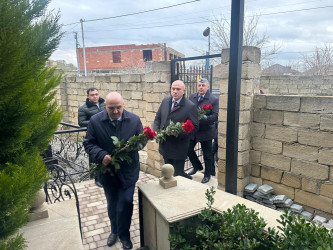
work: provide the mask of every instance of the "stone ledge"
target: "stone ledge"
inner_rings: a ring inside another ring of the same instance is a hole
[[[76,207],[76,201],[74,199],[53,204],[47,205],[49,216],[48,218],[40,219],[36,221],[29,222],[26,226],[22,227],[19,231],[27,241],[27,250],[32,250],[67,249],[83,250],[83,247],[80,232]]]

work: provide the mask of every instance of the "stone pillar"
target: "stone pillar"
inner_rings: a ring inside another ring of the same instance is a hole
[[[30,221],[33,221],[45,218],[48,218],[48,210],[46,206],[46,202],[45,201],[46,197],[45,193],[43,189],[40,189],[37,193],[34,202],[31,207],[29,217],[30,215]]]
[[[245,186],[249,183],[250,165],[249,155],[250,153],[250,125],[252,121],[253,98],[254,94],[259,92],[259,84],[261,72],[260,63],[260,49],[252,46],[243,46],[242,61],[241,88],[239,114],[239,127],[238,150],[237,190],[237,194],[241,196]],[[220,82],[219,117],[219,126],[218,130],[219,134],[218,141],[219,147],[218,182],[219,188],[224,190],[225,186],[226,164],[226,138],[227,116],[228,87],[229,69],[229,61],[230,49],[222,49],[222,70]]]
[[[170,95],[171,78],[170,61],[158,61],[156,62],[147,62],[146,67],[146,74],[144,74],[142,82],[145,92],[143,98],[146,103],[146,108],[143,116],[144,121],[143,122],[144,126],[148,126],[152,127],[155,117],[162,100],[166,97]],[[147,155],[147,165],[145,166],[145,170],[142,166],[140,169],[152,175],[160,177],[161,175],[161,169],[164,163],[163,157],[159,154],[158,150],[159,146],[156,142],[148,142],[146,147]]]

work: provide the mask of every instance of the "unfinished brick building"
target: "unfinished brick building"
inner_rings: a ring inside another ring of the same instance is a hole
[[[86,65],[87,71],[92,72],[117,72],[125,70],[144,69],[147,61],[165,61],[178,58],[183,58],[185,55],[169,47],[164,44],[158,44],[136,45],[135,44],[121,45],[106,46],[94,47],[85,47],[86,61]],[[84,71],[83,50],[81,47],[78,51],[79,55],[79,66],[81,71]]]

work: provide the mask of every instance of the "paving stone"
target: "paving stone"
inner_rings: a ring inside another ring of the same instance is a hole
[[[266,204],[261,201],[263,200],[258,200],[257,198],[256,203],[263,205],[264,205]]]
[[[312,221],[319,224],[322,224],[327,222],[327,219],[324,217],[317,215],[313,218],[313,220]]]
[[[300,214],[304,209],[302,208],[304,207],[298,204],[294,204],[290,206],[290,210],[293,212]]]
[[[264,198],[269,198],[269,197],[264,195],[258,191],[256,191],[253,195],[254,198],[260,200],[260,201]]]
[[[274,192],[274,189],[270,186],[266,184],[262,185],[258,188],[258,191],[264,194],[270,194]]]
[[[252,184],[249,184],[245,187],[244,192],[251,193],[253,193],[257,190],[258,186],[259,185],[255,184],[251,183]]]
[[[333,219],[330,219],[327,223],[332,225],[333,227]]]
[[[284,203],[278,204],[276,205],[284,208],[290,208],[293,203],[293,201],[289,198],[287,198]]]
[[[323,223],[322,225],[329,230],[333,229],[333,225],[332,225],[328,223]]]
[[[273,195],[268,199],[263,199],[263,202],[266,204],[273,205],[274,203],[274,199],[275,195]]]
[[[307,211],[304,211],[300,214],[305,217],[307,221],[311,221],[313,218],[313,214]]]
[[[273,203],[276,204],[284,203],[286,201],[287,197],[284,195],[276,195],[273,199]]]
[[[245,198],[251,201],[256,202],[256,199],[251,196],[247,195],[246,194]]]
[[[272,193],[267,194],[263,194],[263,193],[259,191],[255,191],[258,192],[258,196],[262,198],[263,199],[270,199],[272,197]]]

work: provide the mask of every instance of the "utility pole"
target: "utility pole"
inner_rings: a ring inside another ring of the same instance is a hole
[[[78,73],[78,76],[80,76],[80,69],[79,54],[78,49],[79,47],[77,35],[77,32],[74,32],[74,37],[76,41],[76,51],[77,63],[78,71],[77,69]]]
[[[164,61],[167,61],[167,50],[166,43],[164,43]]]
[[[81,25],[82,37],[83,49],[83,53],[84,69],[84,75],[87,76],[86,61],[85,49],[84,38],[83,22],[85,20],[81,19],[80,18]]]

